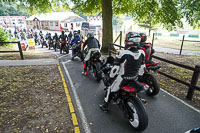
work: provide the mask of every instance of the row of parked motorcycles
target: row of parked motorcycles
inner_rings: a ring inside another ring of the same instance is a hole
[[[112,101],[119,106],[123,113],[125,118],[128,119],[129,122],[135,130],[142,131],[146,129],[148,125],[148,117],[144,104],[146,104],[146,100],[142,99],[141,96],[139,96],[141,92],[134,86],[130,84],[128,84],[119,89],[121,90],[119,91],[114,93],[114,95]],[[114,65],[114,58],[111,56],[107,57],[107,59],[103,60],[101,58],[101,53],[97,51],[93,51],[90,58],[89,63],[89,69],[91,69],[93,73],[93,75],[96,81],[99,82],[102,80],[106,88],[105,87],[105,91],[113,82],[116,79],[117,75],[113,78],[110,77],[111,70]],[[152,71],[156,71],[160,68],[159,63],[154,62],[151,60],[147,62],[146,61],[146,66],[144,74],[141,76],[139,76],[138,81],[144,86],[146,94],[150,96],[154,96],[158,94],[160,90],[160,88],[159,84]],[[148,48],[152,48],[151,44],[146,44]]]
[[[39,39],[35,40],[36,45],[41,45],[43,49],[43,47],[45,47],[49,49],[50,51],[52,49],[56,51],[61,48],[62,43],[60,39],[58,40],[54,39],[50,39],[48,38],[50,37],[46,38],[42,36],[39,36]],[[63,51],[67,54],[68,54],[70,49],[71,49],[71,45],[69,44],[71,44],[69,40],[68,44],[67,42],[65,46],[64,44]]]
[[[146,100],[142,99],[140,95],[140,93],[145,92],[143,91],[138,91],[137,87],[130,84],[128,84],[120,88],[120,91],[114,92],[112,99],[113,102],[119,106],[123,113],[125,118],[128,119],[129,122],[135,130],[142,131],[146,129],[148,125],[148,117],[144,104],[146,104]],[[107,57],[107,59],[102,59],[101,53],[98,51],[92,51],[90,58],[88,62],[88,68],[91,70],[96,81],[99,82],[102,80],[105,86],[105,90],[109,88],[108,87],[112,85],[113,81],[115,81],[117,75],[112,78],[110,77],[111,69],[113,68],[114,64],[114,58],[111,56]],[[144,74],[141,76],[139,76],[138,81],[144,86],[146,94],[150,96],[154,96],[158,94],[160,90],[160,88],[159,84],[157,80],[153,74],[152,71],[156,71],[160,68],[159,64],[151,60],[146,62],[146,66]],[[75,49],[77,57],[79,57],[81,61],[83,61],[88,52],[87,48],[82,51],[81,53],[81,49],[83,42],[79,41],[73,42],[69,41],[66,46],[67,52],[66,51],[67,55],[69,53],[69,49]],[[41,38],[39,43],[43,46],[47,46],[49,49],[53,48],[56,52],[56,49],[60,49],[61,44],[60,41],[52,40],[46,40],[43,38]],[[151,44],[146,44],[148,49],[152,49],[152,48]],[[147,49],[143,49],[145,53]]]

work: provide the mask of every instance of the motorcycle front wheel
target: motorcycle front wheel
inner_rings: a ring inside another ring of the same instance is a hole
[[[142,131],[146,129],[148,125],[148,116],[146,112],[145,107],[144,107],[142,102],[139,98],[135,97],[131,98],[133,99],[128,98],[130,99],[127,99],[127,106],[129,109],[128,108],[129,112],[129,116],[130,114],[131,116],[129,120],[129,122],[135,130],[140,131]]]

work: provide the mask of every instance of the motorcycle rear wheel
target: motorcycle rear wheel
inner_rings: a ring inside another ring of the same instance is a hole
[[[127,99],[127,105],[129,109],[130,113],[132,116],[131,120],[130,118],[129,121],[129,122],[135,130],[140,131],[142,131],[146,129],[148,125],[148,116],[146,112],[145,107],[144,108],[143,104],[139,98],[135,97],[131,98],[133,99],[128,98],[130,99]]]
[[[147,76],[147,80],[144,82],[147,83],[149,85],[149,89],[146,91],[147,95],[152,96],[154,96],[158,94],[160,90],[160,87],[158,82],[154,75],[148,74]]]
[[[97,68],[94,66],[92,67],[94,75],[96,81],[99,82],[101,81],[101,76],[98,72]]]

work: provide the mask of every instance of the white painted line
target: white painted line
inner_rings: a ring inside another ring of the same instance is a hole
[[[71,62],[71,60],[67,60],[69,61],[63,62],[66,64],[70,62]]]
[[[68,55],[63,55],[59,57],[57,58],[59,59],[63,57]],[[57,56],[58,56],[58,55],[57,54]]]
[[[83,110],[82,106],[77,93],[72,81],[72,80],[66,67],[65,64],[71,61],[72,60],[68,60],[68,61],[64,63],[63,61],[62,64],[63,66],[69,81],[71,88],[73,92],[73,93],[76,103],[81,119],[83,128],[84,128],[85,133],[91,133],[91,129],[90,129],[89,125],[85,116],[85,114]]]
[[[180,99],[173,95],[162,89],[161,90],[166,93],[180,102],[192,109],[199,113],[200,113],[200,110],[199,110],[192,106]]]

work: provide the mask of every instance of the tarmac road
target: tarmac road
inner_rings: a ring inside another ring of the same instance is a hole
[[[70,61],[72,55],[67,55],[60,58],[60,63],[64,74],[66,79],[68,79],[68,84],[70,92],[71,93],[73,102],[79,103],[75,107],[77,112],[79,112],[78,116],[79,118],[79,124],[81,121],[82,125],[81,128],[81,132],[104,133],[138,133],[131,126],[128,121],[124,118],[122,113],[120,109],[116,105],[110,104],[109,108],[109,112],[105,113],[100,110],[98,105],[102,103],[104,96],[104,87],[103,83],[97,83],[90,72],[87,76],[80,75],[83,70],[83,65],[77,57],[74,61]],[[149,120],[149,124],[147,128],[143,133],[184,133],[190,129],[196,127],[200,127],[200,111],[192,109],[176,99],[161,90],[158,95],[154,97],[147,96],[145,93],[140,96],[148,100],[148,104],[145,106],[148,114]],[[70,86],[69,78],[73,82]],[[79,111],[82,109],[83,112]]]

